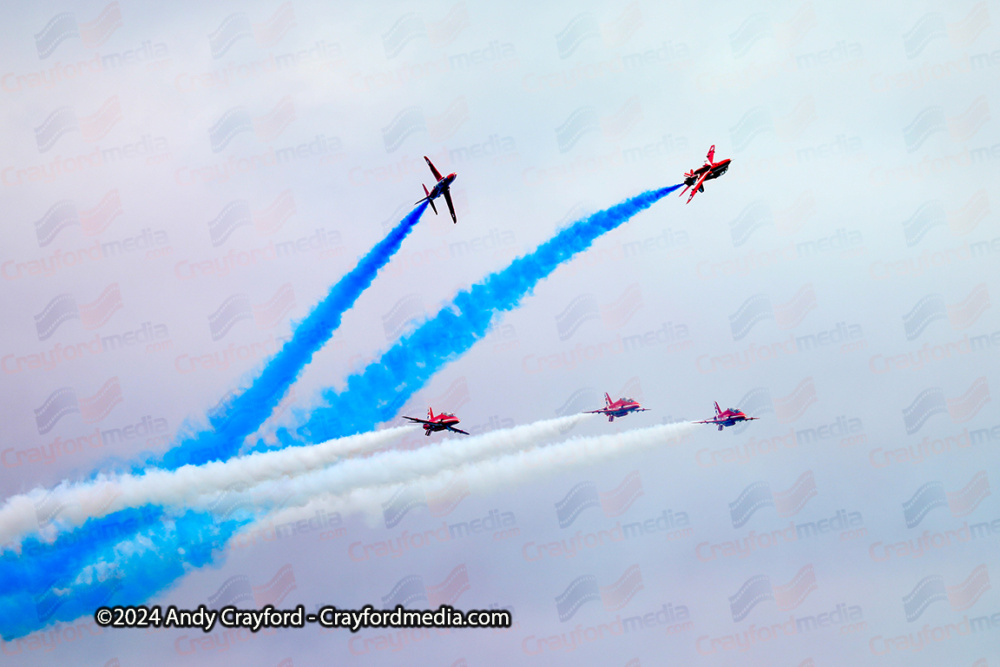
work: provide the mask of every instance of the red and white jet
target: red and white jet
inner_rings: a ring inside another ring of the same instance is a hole
[[[428,408],[428,420],[424,420],[405,416],[403,418],[422,424],[425,431],[425,436],[430,436],[432,432],[442,431],[446,430],[468,435],[469,433],[454,426],[461,422],[455,415],[447,413],[442,413],[435,415],[432,408]]]
[[[642,408],[638,402],[631,398],[620,398],[616,401],[612,401],[608,393],[605,393],[606,403],[606,408],[593,411],[588,411],[587,414],[600,414],[608,416],[608,421],[613,422],[616,416],[620,418],[634,412],[646,411],[646,408]]]
[[[425,197],[415,203],[428,202],[436,214],[438,214],[433,200],[443,195],[453,219],[453,223],[457,223],[457,220],[449,189],[451,184],[457,177],[457,173],[452,173],[444,178],[428,158],[423,156],[428,165],[433,175],[437,181],[432,190],[428,191],[426,185],[423,186],[425,191]]]
[[[710,180],[718,178],[724,174],[728,170],[731,160],[727,159],[718,162],[714,162],[715,147],[713,144],[707,154],[706,163],[702,167],[688,171],[685,175],[684,185],[686,186],[680,193],[681,197],[691,187],[691,193],[686,203],[690,203],[696,193],[704,191],[704,182]]]
[[[722,431],[725,426],[732,426],[739,422],[755,420],[760,418],[752,417],[747,417],[744,412],[732,408],[722,411],[719,406],[718,402],[715,402],[716,415],[714,419],[694,422],[692,423],[718,425],[718,430]]]

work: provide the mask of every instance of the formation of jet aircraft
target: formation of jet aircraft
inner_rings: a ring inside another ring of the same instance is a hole
[[[613,422],[616,417],[620,418],[636,412],[648,411],[632,398],[622,398],[612,401],[609,394],[605,393],[606,404],[604,408],[585,412],[585,414],[600,414],[608,417],[608,422]],[[467,435],[470,434],[454,427],[461,421],[454,415],[449,413],[442,413],[434,415],[433,410],[429,408],[427,420],[404,416],[403,418],[423,425],[427,437],[434,432],[447,430]],[[722,431],[724,427],[731,426],[741,422],[757,420],[759,417],[748,417],[743,411],[732,408],[723,411],[715,401],[716,416],[712,419],[692,422],[698,424],[710,424],[718,426],[718,430]]]
[[[716,179],[727,173],[731,159],[714,161],[716,146],[712,145],[707,154],[705,164],[700,168],[690,170],[684,174],[684,188],[681,192],[681,197],[690,189],[690,194],[686,203],[690,203],[696,194],[704,191],[704,182]],[[457,220],[450,191],[451,185],[457,177],[456,172],[443,177],[428,157],[423,156],[436,181],[431,191],[424,185],[425,197],[417,201],[417,205],[426,200],[437,215],[437,210],[433,201],[443,195],[454,224]],[[426,436],[438,431],[449,431],[469,435],[466,431],[456,428],[460,421],[454,414],[446,413],[434,414],[433,409],[429,409],[427,420],[404,416],[403,418],[422,425]],[[613,402],[609,394],[605,393],[606,404],[604,408],[587,412],[587,414],[600,414],[608,417],[609,422],[636,412],[647,411],[638,402],[631,398],[620,398]],[[740,422],[756,420],[758,417],[749,417],[742,411],[731,408],[724,411],[720,409],[718,402],[715,402],[716,416],[712,419],[692,423],[717,425],[720,432],[727,426],[732,426]]]

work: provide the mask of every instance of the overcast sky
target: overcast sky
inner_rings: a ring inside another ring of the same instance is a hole
[[[421,157],[458,176],[452,189],[459,220],[428,212],[298,382],[271,424],[301,424],[325,388],[334,388],[453,296],[580,218],[645,190],[678,184],[712,147],[733,166],[688,205],[674,194],[605,236],[545,280],[479,344],[450,363],[408,402],[404,414],[451,410],[475,433],[601,407],[604,393],[633,396],[652,410],[609,423],[596,418],[564,435],[582,437],[713,416],[713,402],[746,410],[761,420],[720,433],[709,425],[676,443],[459,497],[457,504],[421,497],[401,518],[324,514],[323,527],[274,540],[262,526],[149,602],[193,609],[235,588],[254,592],[243,605],[378,607],[407,576],[421,607],[450,594],[455,608],[511,607],[518,627],[506,632],[415,633],[299,630],[242,637],[216,631],[101,632],[88,617],[3,644],[6,663],[25,664],[248,661],[257,664],[582,664],[829,665],[876,662],[971,665],[996,654],[996,636],[966,622],[997,612],[995,533],[975,526],[997,519],[994,403],[999,337],[996,193],[998,165],[996,2],[859,4],[482,3],[185,3],[163,7],[125,2],[37,3],[3,12],[0,82],[4,240],[0,261],[3,349],[0,497],[83,478],[97,469],[166,450],[175,435],[248,380],[305,315],[434,182]],[[414,535],[490,516],[510,525],[439,543]],[[359,558],[380,543],[411,544],[403,556]],[[821,534],[783,542],[799,526],[836,518]],[[659,518],[645,534],[611,539],[618,527]],[[620,636],[617,623],[660,611]],[[584,546],[572,555],[554,552],[576,536]],[[424,446],[418,434],[392,447]],[[575,519],[559,512],[579,502]]]

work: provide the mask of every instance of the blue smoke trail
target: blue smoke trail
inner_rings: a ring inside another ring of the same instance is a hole
[[[348,378],[346,389],[341,394],[329,389],[322,394],[327,406],[315,409],[295,436],[285,429],[279,430],[278,436],[283,446],[316,442],[366,431],[393,417],[408,399],[445,365],[471,348],[474,343],[485,335],[497,314],[514,309],[535,286],[562,264],[588,248],[597,237],[617,227],[681,186],[677,185],[643,193],[573,224],[529,254],[514,260],[508,267],[489,276],[469,289],[459,292],[450,305],[401,340],[363,371]]]
[[[216,522],[212,514],[190,511],[169,520],[161,507],[116,512],[61,536],[53,546],[26,539],[23,558],[11,552],[0,552],[0,638],[13,639],[57,621],[68,621],[91,614],[101,604],[141,604],[171,585],[187,571],[211,563],[213,550],[221,550],[236,531],[251,520]],[[455,297],[454,303],[402,340],[362,373],[351,377],[345,392],[325,394],[329,406],[313,413],[302,432],[323,439],[365,431],[395,415],[400,406],[436,372],[470,348],[486,332],[497,313],[512,309],[558,266],[588,248],[597,237],[613,229],[676,189],[680,185],[644,193],[572,225],[532,252]],[[116,562],[116,576],[97,582],[83,581],[81,574],[100,562]],[[146,546],[135,551],[118,549],[120,541],[134,544],[142,539]],[[206,450],[187,445],[183,455],[191,457]],[[282,431],[284,444],[299,444],[291,434]],[[183,458],[179,455],[170,458],[176,466]],[[57,597],[52,589],[69,590]],[[230,456],[238,450],[238,445],[227,449]],[[222,455],[219,447],[206,453]]]
[[[414,209],[347,274],[331,288],[328,294],[295,329],[292,337],[266,365],[252,384],[235,397],[220,411],[210,417],[210,427],[192,435],[164,454],[157,466],[170,470],[189,464],[197,465],[218,460],[227,460],[238,452],[245,438],[256,431],[266,420],[316,352],[326,344],[340,324],[343,314],[352,307],[363,291],[369,287],[379,271],[399,249],[402,243],[427,207],[425,201]]]
[[[11,551],[0,552],[0,639],[10,641],[52,623],[91,616],[102,605],[134,605],[145,601],[191,570],[212,563],[214,551],[221,550],[238,529],[253,520],[246,515],[217,522],[212,514],[190,511],[176,517],[167,516],[162,508],[146,507],[121,511],[101,519],[93,519],[77,530],[60,535],[52,545],[29,539],[23,541],[21,555]]]
[[[151,597],[192,568],[211,562],[211,549],[221,549],[238,528],[251,520],[217,522],[210,514],[190,512],[168,521],[161,508],[146,507],[139,510],[123,510],[98,520],[92,520],[77,529],[61,535],[52,545],[32,539],[24,541],[22,557],[11,551],[0,551],[0,637],[11,639],[59,620],[72,620],[91,613],[101,604],[135,604]],[[161,458],[159,465],[167,469],[229,458],[238,452],[244,439],[260,427],[316,352],[329,340],[345,313],[397,251],[428,205],[423,203],[415,208],[347,274],[331,288],[328,294],[296,328],[291,340],[267,363],[257,378],[210,419],[211,428],[188,437]],[[117,558],[125,558],[118,566],[122,576],[91,584],[76,581],[81,572]],[[151,547],[125,557],[115,548],[121,542],[134,540],[139,536]],[[55,595],[56,588],[71,591],[65,595]]]

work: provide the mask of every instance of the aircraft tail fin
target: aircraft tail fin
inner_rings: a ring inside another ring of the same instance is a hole
[[[434,410],[430,407],[429,406],[428,413],[428,419],[432,421],[433,421],[435,417],[433,411]]]
[[[610,407],[611,403],[612,405],[612,400],[611,400],[609,395],[606,391],[605,395],[606,403],[606,407]]]
[[[425,199],[430,205],[435,214],[437,214],[436,206],[435,205],[433,199],[430,198],[430,193],[426,186],[427,185],[422,184],[426,195]]]
[[[722,412],[717,401],[715,403],[716,416],[719,416],[721,413]]]
[[[707,154],[707,163],[712,164],[714,159],[715,149],[715,145],[712,145],[709,150]]]

